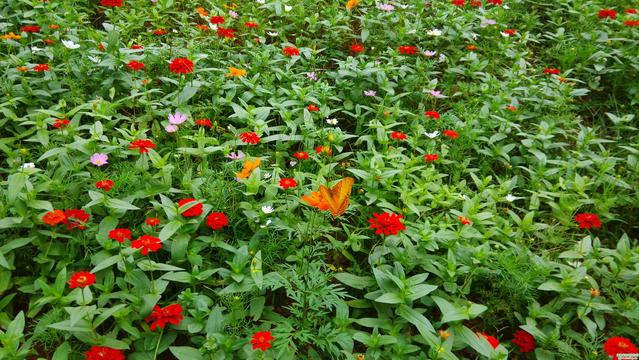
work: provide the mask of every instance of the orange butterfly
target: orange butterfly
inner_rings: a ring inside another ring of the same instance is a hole
[[[259,167],[260,163],[260,159],[256,159],[252,161],[248,160],[244,162],[242,171],[236,174],[237,177],[241,179],[248,178],[255,169]]]
[[[325,210],[329,210],[334,218],[343,214],[349,206],[349,198],[352,190],[352,186],[354,183],[354,179],[350,177],[346,177],[338,182],[337,184],[330,189],[323,185],[321,185],[318,192],[313,192],[309,195],[302,196],[302,199],[311,206],[323,211]]]

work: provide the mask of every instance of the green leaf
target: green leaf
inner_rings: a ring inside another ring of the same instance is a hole
[[[452,322],[462,320],[468,320],[468,315],[446,300],[437,296],[433,296],[432,298],[438,306],[443,316],[441,322],[444,323]]]
[[[399,294],[395,293],[386,293],[374,300],[381,303],[394,304],[399,304],[404,302],[404,301]]]
[[[146,271],[185,271],[182,268],[162,263],[157,263],[148,259],[138,261],[137,265],[141,270]]]
[[[120,210],[139,210],[139,208],[123,200],[111,198],[110,198],[106,200],[105,205],[110,208]]]
[[[204,359],[199,350],[191,347],[183,346],[173,346],[168,348],[174,356],[179,360],[202,360]]]
[[[8,204],[13,204],[17,198],[21,191],[26,185],[29,176],[25,173],[20,172],[8,176],[8,185],[7,200]]]
[[[261,290],[263,286],[263,277],[262,266],[261,251],[258,251],[254,257],[251,261],[250,267],[251,275],[257,287]]]
[[[362,277],[350,274],[351,273],[338,273],[334,275],[336,279],[344,284],[353,288],[362,290],[363,289],[374,286],[376,284],[375,280],[371,277]]]
[[[91,272],[95,274],[96,273],[101,270],[105,269],[116,263],[120,260],[120,255],[118,254],[119,255],[114,255],[107,258],[103,260],[92,269],[91,268]]]
[[[421,335],[432,343],[438,341],[434,335],[436,332],[430,321],[424,316],[420,313],[404,304],[401,304],[396,311],[397,315],[403,318],[412,324],[417,328]]]
[[[164,241],[170,238],[174,233],[178,231],[183,224],[178,220],[173,220],[164,226],[160,232],[158,236],[162,241]]]

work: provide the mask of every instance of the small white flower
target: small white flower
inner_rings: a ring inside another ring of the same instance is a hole
[[[397,6],[403,9],[405,9],[409,8],[409,5],[397,4]]]
[[[265,4],[265,0],[257,0],[255,1],[259,4]]]
[[[459,194],[460,199],[465,200],[467,199],[467,196],[464,194]]]
[[[425,133],[426,136],[432,139],[433,138],[435,138],[439,136],[440,132],[439,131],[435,131],[431,133]]]
[[[289,163],[290,167],[294,167],[297,163],[297,161],[293,160],[292,159]]]
[[[503,5],[503,8],[506,9],[510,9],[508,5]]]
[[[268,214],[272,213],[274,210],[275,209],[271,206],[265,205],[264,207],[263,205],[261,209],[263,213]]]
[[[472,33],[470,34],[473,40],[477,40],[478,36],[478,34],[474,33]]]
[[[272,221],[271,219],[267,219],[266,223],[264,225],[260,225],[261,228],[264,228],[270,225]]]
[[[518,198],[512,195],[513,194],[508,194],[505,198],[506,201],[511,202],[512,202]]]
[[[338,120],[335,118],[327,118],[326,121],[329,125],[336,125],[338,124]]]
[[[430,30],[426,33],[430,36],[440,36],[442,35],[442,31],[438,29],[433,29],[431,30]]]
[[[441,63],[446,61],[446,56],[444,54],[440,54],[439,59],[438,57],[438,62],[440,62]]]
[[[32,53],[36,53],[44,50],[43,48],[39,48],[35,46],[32,46],[31,49]]]
[[[35,168],[35,164],[33,163],[24,163],[22,166],[23,169],[31,169]]]
[[[80,47],[80,45],[73,42],[74,41],[68,40],[61,40],[62,43],[66,48],[71,49],[76,49]]]
[[[285,5],[284,8],[286,12],[290,12],[291,11],[293,7],[288,5]]]
[[[271,31],[267,32],[267,33],[269,36],[273,36],[273,37],[278,35],[280,33],[276,32],[269,32]]]
[[[265,179],[270,179],[272,175],[269,173],[265,173],[264,176]]]

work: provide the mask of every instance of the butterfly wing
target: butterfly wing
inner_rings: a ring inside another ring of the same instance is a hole
[[[328,209],[333,217],[337,217],[343,214],[349,206],[349,199],[354,182],[353,178],[348,177],[341,180],[334,186],[330,190],[324,186],[320,186],[320,193],[328,205]]]
[[[324,210],[328,210],[329,208],[327,203],[323,198],[320,192],[311,192],[311,194],[302,196],[301,199],[311,206],[323,211]]]

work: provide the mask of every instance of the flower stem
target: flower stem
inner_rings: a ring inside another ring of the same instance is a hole
[[[161,331],[159,336],[158,339],[155,349],[154,353],[153,360],[156,360],[159,348],[159,347],[162,337],[164,329],[165,328],[161,328]]]

